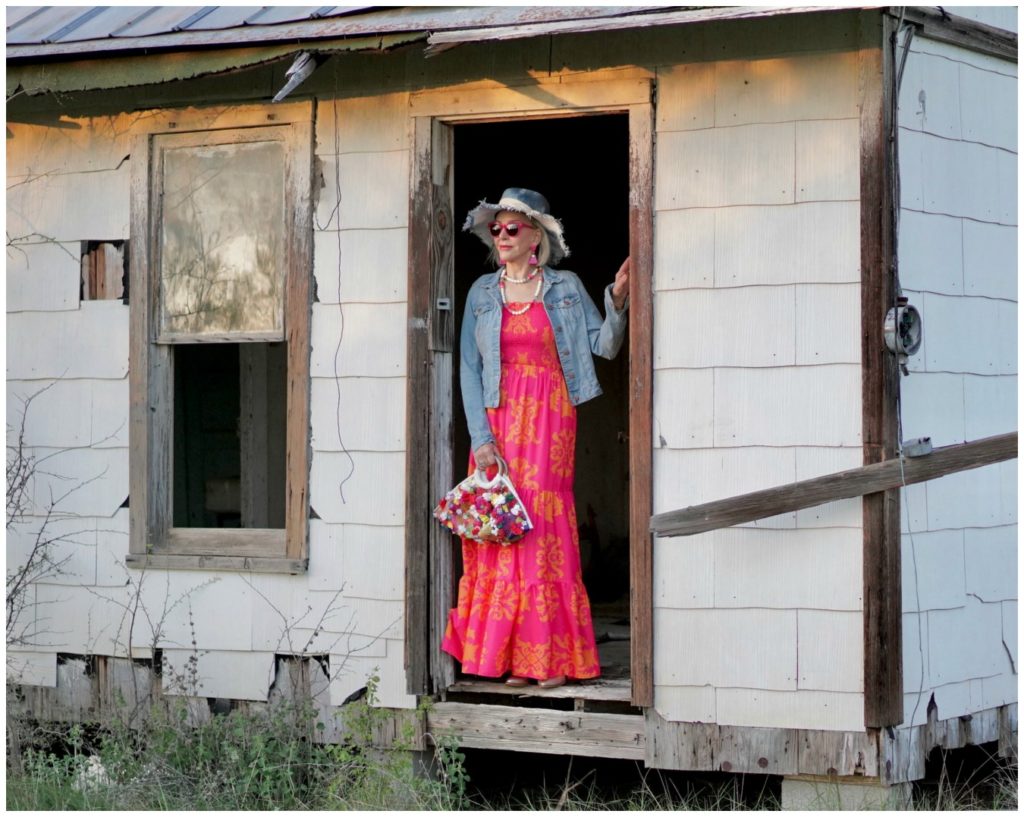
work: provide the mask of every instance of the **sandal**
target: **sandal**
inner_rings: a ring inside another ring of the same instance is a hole
[[[511,687],[524,687],[528,685],[529,679],[517,676],[511,676],[505,680],[505,685]]]
[[[550,689],[559,687],[566,683],[566,678],[564,675],[560,675],[544,680],[538,682],[538,687],[545,689]]]

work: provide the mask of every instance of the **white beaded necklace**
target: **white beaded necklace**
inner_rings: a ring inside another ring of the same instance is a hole
[[[514,309],[509,306],[506,295],[505,288],[506,271],[503,268],[499,282],[499,288],[502,302],[505,309],[512,315],[521,315],[526,313],[533,305],[541,291],[543,283],[543,277],[536,274],[540,272],[541,268],[537,267],[534,274],[521,281],[510,279],[517,283],[525,282],[536,276],[538,280],[532,298],[525,306],[520,309]]]
[[[542,268],[537,266],[523,278],[513,278],[508,273],[507,268],[502,268],[501,275],[502,279],[509,282],[519,284],[526,283],[532,280],[541,272]]]

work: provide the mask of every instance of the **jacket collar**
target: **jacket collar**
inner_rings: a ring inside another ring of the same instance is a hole
[[[562,280],[562,274],[557,270],[544,266],[543,271],[545,281],[544,288],[544,292],[547,292],[551,285],[558,283]],[[500,268],[488,277],[487,281],[483,284],[483,288],[492,291],[496,290],[498,286],[501,269]]]

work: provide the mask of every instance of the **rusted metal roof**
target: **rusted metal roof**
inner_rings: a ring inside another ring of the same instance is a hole
[[[409,32],[431,32],[531,25],[562,21],[611,19],[646,15],[652,11],[683,7],[589,6],[365,7],[243,7],[239,6],[197,7],[166,6],[106,7],[10,7],[7,11],[7,60],[26,60],[147,50],[189,50],[210,46],[235,47],[287,40],[298,43],[312,40]]]

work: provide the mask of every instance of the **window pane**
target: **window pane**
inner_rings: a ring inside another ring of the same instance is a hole
[[[284,146],[277,141],[194,147],[166,148],[163,153],[160,301],[160,335],[257,334],[283,336],[283,286],[285,234]]]

